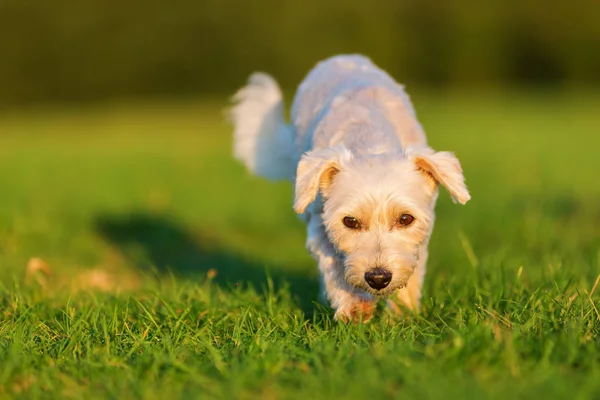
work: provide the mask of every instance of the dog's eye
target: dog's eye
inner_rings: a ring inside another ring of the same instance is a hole
[[[414,217],[412,215],[408,214],[402,214],[398,221],[398,223],[402,226],[409,226],[414,221]]]
[[[347,227],[351,229],[359,229],[360,227],[360,223],[356,218],[352,217],[344,217],[343,222],[343,224]]]

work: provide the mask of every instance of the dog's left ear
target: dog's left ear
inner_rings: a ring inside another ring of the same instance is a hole
[[[436,152],[430,149],[426,149],[419,151],[413,151],[409,152],[409,156],[413,161],[418,169],[432,177],[436,181],[446,187],[454,202],[458,202],[463,205],[467,203],[471,197],[465,183],[462,169],[459,161],[453,153],[449,152]]]
[[[335,147],[316,150],[307,153],[303,155],[298,165],[296,176],[295,195],[294,209],[298,214],[302,214],[306,209],[316,198],[319,190],[327,197],[327,190],[333,181],[333,179],[340,170],[342,161],[352,156],[345,147]]]

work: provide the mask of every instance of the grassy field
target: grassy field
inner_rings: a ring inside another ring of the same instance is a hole
[[[600,179],[600,97],[535,95],[489,96],[436,96],[424,94],[414,98],[433,147],[456,152],[462,162],[473,199],[465,208],[453,205],[445,192],[440,193],[421,316],[392,326],[380,318],[367,325],[345,325],[332,322],[330,309],[314,305],[317,293],[316,267],[304,248],[304,228],[291,210],[291,187],[284,183],[274,185],[248,175],[230,156],[231,139],[217,102],[140,103],[78,108],[42,109],[0,114],[0,398],[122,399],[229,398],[251,399],[408,398],[432,399],[533,398],[600,399],[600,283]]]

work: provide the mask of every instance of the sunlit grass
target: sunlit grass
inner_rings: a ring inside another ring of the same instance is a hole
[[[250,176],[230,156],[231,141],[218,101],[159,104],[131,104],[33,111],[0,115],[0,396],[71,398],[367,398],[598,398],[600,394],[600,287],[594,286],[600,273],[600,186],[598,182],[600,137],[600,98],[525,96],[491,98],[414,96],[419,115],[435,148],[455,151],[462,162],[473,199],[466,207],[454,206],[442,190],[431,247],[422,315],[393,326],[379,319],[364,327],[334,324],[328,309],[316,307],[317,269],[304,248],[304,228],[291,209],[291,187],[284,183],[272,184]]]

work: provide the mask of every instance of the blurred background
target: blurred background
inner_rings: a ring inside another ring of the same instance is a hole
[[[244,0],[86,0],[0,0],[0,284],[41,272],[40,285],[62,288],[66,284],[104,289],[139,287],[145,274],[192,273],[226,284],[249,282],[264,286],[266,270],[275,280],[291,282],[297,295],[309,303],[316,298],[317,274],[313,261],[304,248],[304,228],[291,209],[292,189],[288,183],[273,184],[249,175],[231,156],[231,131],[222,113],[230,97],[255,69],[274,74],[290,98],[299,82],[316,62],[337,53],[364,53],[406,86],[434,149],[455,151],[461,161],[473,199],[466,207],[455,207],[442,190],[429,263],[433,278],[426,285],[465,287],[464,280],[477,279],[500,266],[515,273],[523,265],[534,283],[546,282],[548,268],[568,264],[575,278],[594,281],[600,260],[599,212],[600,187],[597,183],[600,112],[600,11],[598,0],[549,1],[521,0],[492,1],[304,0],[300,1]]]
[[[70,0],[44,2],[33,0],[1,0],[0,5],[0,103],[3,107],[44,102],[92,101],[118,98],[228,94],[244,81],[250,71],[263,70],[275,74],[286,89],[292,90],[316,61],[337,53],[363,52],[408,85],[458,89],[515,85],[565,88],[600,84],[600,7],[596,0],[557,1],[515,0],[484,2],[462,0],[449,2],[376,0],[280,1],[202,0],[144,1],[90,0],[85,2]]]

